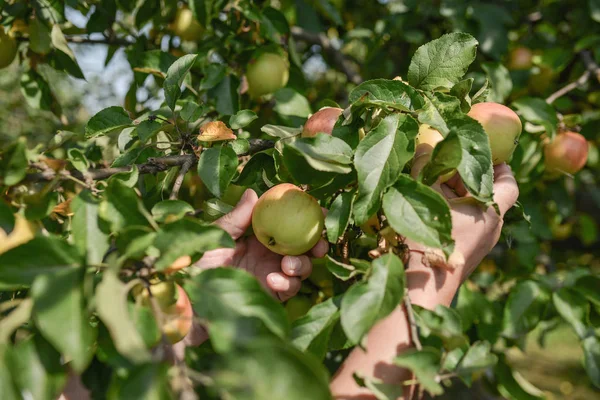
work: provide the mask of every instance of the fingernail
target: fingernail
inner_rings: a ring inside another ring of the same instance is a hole
[[[277,274],[270,274],[268,278],[273,286],[283,286],[284,280],[285,279],[281,276]]]
[[[244,201],[249,197],[250,193],[249,193],[251,189],[246,189],[241,198],[240,197],[240,202],[243,201]]]
[[[297,257],[290,256],[286,258],[287,263],[287,267],[290,273],[292,274],[296,274],[300,271],[302,264],[301,260]]]

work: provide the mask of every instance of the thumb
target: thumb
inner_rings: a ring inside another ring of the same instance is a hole
[[[240,200],[233,210],[227,214],[215,221],[214,224],[218,226],[224,230],[235,240],[242,236],[251,223],[253,209],[258,199],[257,194],[251,189],[247,189],[242,196]]]

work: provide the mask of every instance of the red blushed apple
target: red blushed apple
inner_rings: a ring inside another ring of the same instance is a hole
[[[525,70],[530,69],[533,65],[533,52],[529,48],[523,47],[518,47],[510,51],[507,66],[509,70]]]
[[[581,134],[574,132],[568,131],[559,134],[549,143],[544,147],[545,165],[548,172],[553,173],[563,173],[574,174],[581,170],[585,165],[587,161],[589,146],[587,140]]]
[[[301,137],[313,137],[320,133],[331,134],[336,123],[343,110],[343,109],[335,107],[324,107],[311,116],[304,125]]]
[[[474,104],[468,114],[468,115],[479,122],[487,134],[489,138],[493,164],[495,165],[503,163],[509,160],[518,144],[518,139],[522,130],[522,124],[517,114],[509,108],[501,104],[489,102]]]
[[[164,314],[164,323],[162,327],[162,331],[171,344],[176,343],[182,340],[191,330],[193,318],[193,311],[190,299],[182,287],[176,284],[177,296],[176,303],[163,310]]]
[[[252,225],[254,233],[259,241],[273,252],[283,255],[300,255],[310,250],[318,241],[321,236],[324,225],[324,218],[322,210],[315,198],[303,191],[295,185],[285,183],[277,185],[270,189],[261,196],[255,206],[252,217]]]

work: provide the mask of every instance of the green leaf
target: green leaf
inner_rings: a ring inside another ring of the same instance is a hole
[[[423,337],[438,336],[443,342],[445,348],[451,350],[457,347],[466,346],[469,340],[463,334],[463,330],[462,321],[459,313],[454,309],[440,305],[433,310],[425,309],[417,306],[413,307],[416,314],[418,324],[420,328],[420,333]]]
[[[390,314],[400,303],[404,295],[405,275],[403,262],[394,254],[388,253],[372,262],[372,272],[368,281],[354,284],[344,295],[341,305],[341,324],[348,338],[355,343],[360,343],[363,338],[375,324],[379,320]]]
[[[491,85],[491,89],[489,95],[488,100],[492,102],[501,103],[502,105],[511,93],[513,88],[513,84],[508,69],[500,63],[482,63],[482,68],[486,73],[489,81]]]
[[[227,146],[219,146],[204,150],[201,155],[198,162],[198,174],[210,192],[216,197],[221,198],[232,180],[236,172],[238,164],[238,159],[234,150]]]
[[[67,373],[66,368],[62,364],[60,355],[51,345],[38,335],[36,335],[20,342],[10,349],[6,356],[6,362],[10,367],[10,371],[15,382],[21,394],[27,393],[29,398],[45,400],[57,399],[67,381]]]
[[[59,67],[63,69],[71,75],[80,79],[85,79],[84,75],[79,66],[73,52],[70,48],[66,39],[58,24],[52,25],[51,38],[52,44],[55,48],[55,52],[53,53],[54,59]]]
[[[314,306],[305,315],[298,319],[292,324],[291,337],[292,344],[300,350],[304,352],[310,352],[320,360],[324,358],[328,348],[328,344],[331,333],[335,325],[340,319],[340,297],[334,297]]]
[[[274,110],[290,125],[295,126],[300,126],[311,113],[311,108],[307,99],[302,95],[293,89],[289,88],[283,88],[278,90],[274,94],[275,105]]]
[[[413,86],[425,90],[434,90],[438,88],[445,88],[449,89],[463,77],[471,63],[475,60],[478,42],[471,35],[464,33],[449,33],[418,48],[411,61],[408,72],[408,81]]]
[[[543,392],[532,385],[517,373],[512,371],[502,356],[494,369],[494,373],[497,381],[497,388],[501,395],[505,398],[523,400],[541,400],[545,399]]]
[[[443,393],[443,389],[436,379],[440,368],[441,356],[439,350],[431,347],[425,347],[421,350],[409,350],[402,353],[394,359],[394,364],[411,370],[414,374],[420,385],[432,395],[439,395]]]
[[[453,86],[450,91],[450,95],[456,97],[460,102],[462,112],[468,112],[471,106],[471,101],[470,94],[474,80],[473,78],[469,78],[460,81]]]
[[[139,225],[144,226],[149,224],[148,221],[149,214],[135,191],[120,180],[111,180],[106,188],[104,192],[105,197],[99,207],[99,214],[101,218],[110,223],[111,231],[116,232],[128,226],[132,226]]]
[[[383,209],[391,227],[399,234],[430,247],[442,249],[448,254],[452,252],[453,242],[451,235],[452,221],[448,204],[440,194],[431,188],[415,181],[406,175],[400,175],[395,185],[386,192],[383,198]]]
[[[425,97],[425,107],[418,113],[418,118],[421,123],[426,123],[437,130],[445,137],[449,134],[450,130],[446,122],[454,118],[459,118],[463,117],[463,113],[461,109],[461,104],[458,98],[440,92],[436,92],[431,95]]]
[[[48,111],[52,110],[52,106],[55,104],[55,100],[51,91],[51,89],[44,77],[32,69],[31,69],[21,75],[21,91],[28,105],[33,108]]]
[[[0,389],[2,393],[4,400],[21,400],[22,398],[11,375],[11,368],[9,368],[10,362],[9,358],[11,349],[7,345],[0,344]]]
[[[127,299],[128,293],[127,288],[120,280],[115,272],[111,270],[106,270],[103,275],[102,281],[98,284],[95,294],[96,311],[100,319],[107,328],[114,344],[119,353],[131,361],[138,364],[140,363],[149,362],[151,358],[142,338],[136,329],[135,325],[128,312]]]
[[[193,214],[195,210],[190,204],[184,201],[180,200],[164,200],[155,204],[151,211],[152,214],[156,221],[162,223],[166,223],[183,218],[187,214]]]
[[[391,114],[382,120],[359,144],[355,153],[354,162],[358,177],[358,196],[354,204],[353,212],[355,223],[359,225],[364,224],[380,207],[382,193],[395,182],[407,162],[414,156],[414,140],[418,131],[418,126],[415,120],[410,116],[397,114]]]
[[[470,379],[472,374],[472,373],[495,366],[498,361],[498,358],[495,354],[491,353],[491,346],[489,342],[475,342],[467,351],[464,357],[460,361],[455,371],[465,379]]]
[[[185,289],[189,295],[193,305],[195,313],[202,319],[207,320],[210,334],[210,324],[214,321],[229,321],[241,317],[251,317],[259,319],[270,331],[280,337],[285,337],[289,330],[289,323],[284,309],[274,298],[267,294],[255,277],[240,269],[226,268],[215,268],[206,270],[186,282]]]
[[[187,54],[176,60],[169,68],[167,72],[163,87],[165,95],[165,101],[171,110],[175,110],[176,103],[181,95],[181,86],[187,74],[196,61],[198,54]]]
[[[346,264],[342,263],[327,255],[326,258],[326,266],[329,271],[337,278],[343,281],[347,281],[352,278],[358,275],[362,274],[366,274],[371,268],[371,263],[365,260],[350,258],[350,264]]]
[[[574,285],[574,289],[580,294],[584,296],[591,302],[597,306],[600,306],[600,291],[598,291],[598,287],[600,287],[600,277],[591,275],[579,278]]]
[[[214,379],[216,388],[227,398],[244,399],[331,400],[331,395],[329,389],[329,378],[322,364],[308,354],[304,354],[288,344],[281,342],[261,340],[251,342],[234,352],[226,354],[222,363],[218,364],[212,375]]]
[[[349,102],[355,105],[382,107],[390,108],[403,111],[415,111],[420,109],[424,106],[424,102],[423,98],[415,89],[403,82],[398,80],[376,79],[364,82],[353,89],[349,96]]]
[[[598,388],[600,388],[600,341],[597,336],[592,335],[586,338],[582,341],[582,346],[584,354],[584,362],[585,368],[590,379],[594,385]]]
[[[114,180],[118,180],[126,186],[130,188],[135,188],[138,183],[140,175],[137,165],[133,164],[130,171],[122,172],[113,175],[109,178],[108,183]]]
[[[26,175],[26,171],[28,166],[28,162],[26,154],[26,139],[22,137],[2,152],[2,158],[0,161],[0,172],[4,180],[3,184],[7,186],[13,186],[20,182]]]
[[[190,122],[194,122],[198,120],[205,112],[205,107],[196,103],[195,101],[187,100],[177,102],[183,104],[183,105],[180,111],[180,117],[185,120]]]
[[[544,311],[550,300],[550,296],[547,290],[540,284],[534,281],[529,280],[518,283],[511,291],[504,309],[503,328],[503,335],[512,338],[517,338],[527,333],[536,327],[538,323],[542,320]]]
[[[558,122],[559,122],[556,112],[553,107],[540,98],[522,97],[512,103],[519,113],[525,120],[534,124],[542,125],[551,139],[556,135]]]
[[[66,269],[72,269],[77,268],[82,265],[82,260],[75,248],[61,239],[53,237],[35,237],[34,239],[22,245],[12,249],[0,255],[0,283],[3,285],[8,285],[16,287],[30,286],[38,275],[63,271]]]
[[[600,1],[598,0],[588,0],[588,3],[590,11],[590,15],[593,20],[597,22],[600,22]]]
[[[558,312],[567,323],[569,323],[580,339],[584,339],[587,335],[587,330],[586,323],[588,319],[590,310],[589,302],[582,296],[574,290],[569,288],[562,288],[552,294],[552,300],[555,307]]]
[[[128,50],[127,53],[129,61],[136,73],[140,74],[153,74],[162,78],[165,76],[169,68],[178,58],[169,53],[158,50],[151,50],[140,53],[132,50]],[[145,75],[141,75],[143,76],[145,79]]]
[[[201,25],[206,25],[210,19],[206,18],[209,17],[209,11],[212,4],[212,0],[190,0],[189,5],[195,19],[200,22]]]
[[[318,133],[315,137],[305,138],[296,138],[285,141],[284,148],[284,152],[289,148],[294,150],[299,155],[303,157],[310,167],[318,171],[345,174],[351,172],[352,156],[352,150],[348,144],[342,140],[323,133]]]
[[[355,372],[353,375],[354,380],[359,386],[367,388],[377,400],[395,400],[403,397],[404,389],[402,385],[397,384],[383,383],[380,379],[365,376]]]
[[[92,138],[104,135],[114,130],[122,129],[133,124],[127,113],[122,107],[116,106],[109,107],[102,110],[93,116],[88,122],[85,129],[86,138]]]
[[[343,235],[348,225],[352,209],[352,205],[354,200],[355,190],[344,192],[337,196],[331,205],[325,219],[325,224],[328,241],[332,243],[337,243],[338,239]]]
[[[25,198],[26,207],[25,212],[25,217],[29,220],[38,220],[44,218],[50,214],[54,208],[58,203],[58,197],[59,197],[57,192],[51,192],[45,193],[41,192],[32,195]]]
[[[147,119],[139,123],[136,128],[137,133],[141,143],[144,144],[149,140],[156,136],[160,132],[163,127],[162,124],[154,120]]]
[[[175,222],[164,225],[158,233],[154,242],[154,246],[159,250],[161,255],[154,267],[158,270],[165,269],[181,256],[199,254],[219,248],[235,248],[235,243],[227,233],[218,227],[211,225],[204,225],[200,221],[189,218],[185,218]]]
[[[455,132],[450,132],[441,142],[437,143],[433,150],[430,161],[425,166],[421,172],[422,181],[424,184],[429,186],[436,182],[439,177],[454,170],[459,166],[462,159],[462,154],[460,141]]]
[[[239,110],[236,114],[231,116],[229,120],[229,124],[232,129],[238,129],[243,128],[247,126],[251,123],[258,118],[255,112],[251,110]]]
[[[74,244],[81,254],[85,254],[86,260],[89,265],[96,265],[101,263],[105,254],[109,247],[109,240],[108,235],[101,230],[98,217],[100,200],[93,196],[89,190],[84,190],[71,202],[71,209],[73,213],[71,228],[71,235]]]
[[[33,6],[36,11],[36,16],[46,23],[49,27],[50,25],[63,23],[65,20],[65,5],[64,1],[56,0],[34,0],[32,2]]]
[[[119,400],[133,399],[166,400],[173,399],[175,396],[170,390],[168,369],[169,371],[169,366],[164,363],[158,363],[154,362],[138,366],[132,369],[126,377],[122,377],[116,376],[111,385],[110,393],[114,396],[110,397]]]
[[[6,203],[0,199],[0,230],[4,232],[7,236],[13,231],[15,224],[15,217],[10,206]]]
[[[33,300],[30,298],[25,298],[9,313],[4,315],[0,322],[0,354],[5,345],[11,343],[13,333],[24,325],[30,322],[33,306]]]
[[[83,270],[68,268],[55,273],[39,275],[35,280],[31,288],[31,295],[34,301],[34,321],[41,333],[65,358],[70,360],[71,367],[78,373],[82,373],[90,363],[94,353],[93,347],[96,337],[96,331],[91,325],[84,301],[83,284]]]
[[[268,135],[275,137],[282,138],[286,138],[296,136],[302,132],[302,128],[294,128],[276,125],[266,124],[261,129],[262,132]]]
[[[461,161],[457,168],[459,173],[466,188],[473,197],[482,202],[491,202],[493,194],[493,170],[491,158],[491,153],[488,136],[478,122],[466,116],[450,120],[448,124],[451,132],[455,132],[459,139],[462,148]]]
[[[86,172],[89,168],[90,164],[85,155],[84,152],[76,148],[72,148],[67,151],[67,156],[69,160],[75,169],[82,172]]]

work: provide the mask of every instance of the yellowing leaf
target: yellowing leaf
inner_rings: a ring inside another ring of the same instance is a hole
[[[205,141],[210,142],[228,140],[235,140],[236,137],[232,130],[226,126],[226,124],[221,121],[212,121],[205,124],[200,127],[200,134],[198,137],[198,141]]]

